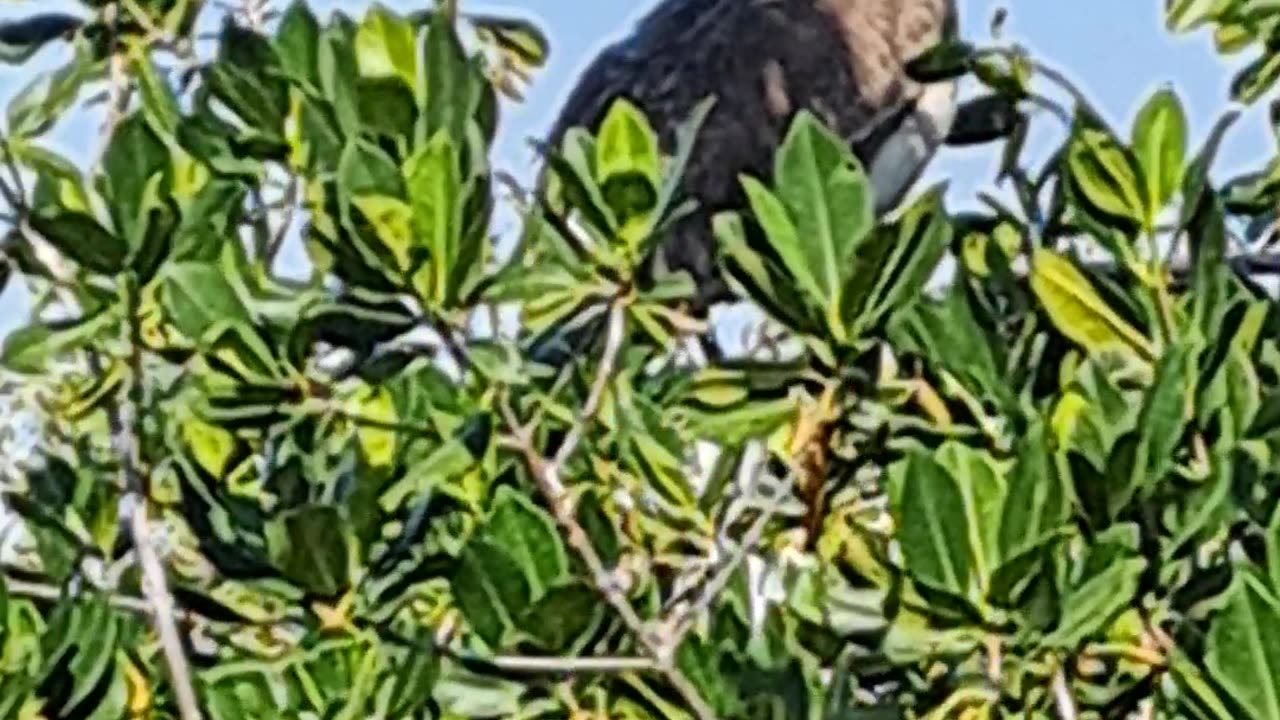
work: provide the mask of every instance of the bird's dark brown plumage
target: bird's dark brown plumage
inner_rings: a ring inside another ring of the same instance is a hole
[[[581,75],[547,137],[557,147],[570,127],[579,126],[594,130],[616,98],[626,97],[646,113],[666,151],[672,151],[678,128],[702,100],[713,95],[716,102],[700,132],[684,182],[684,190],[699,202],[699,212],[682,221],[665,244],[668,265],[690,271],[701,287],[701,306],[729,297],[715,269],[709,218],[719,210],[742,207],[741,172],[767,177],[775,151],[797,110],[808,109],[849,142],[858,158],[868,165],[899,126],[914,112],[921,89],[904,76],[904,64],[954,31],[956,21],[954,0],[664,0],[640,21],[630,36],[604,49]],[[898,198],[881,198],[881,206],[896,202]]]

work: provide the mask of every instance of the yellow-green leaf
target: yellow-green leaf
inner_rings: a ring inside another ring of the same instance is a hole
[[[1031,280],[1032,289],[1044,307],[1054,325],[1064,335],[1090,352],[1119,349],[1127,349],[1150,361],[1155,354],[1150,340],[1130,325],[1106,304],[1084,275],[1067,259],[1049,250],[1041,248],[1034,253]]]
[[[369,388],[358,396],[355,402],[355,409],[358,441],[367,461],[372,467],[381,468],[389,467],[394,461],[397,443],[396,431],[390,427],[397,421],[397,412],[393,398],[386,388]]]
[[[225,429],[205,422],[195,417],[190,417],[180,424],[180,432],[197,464],[215,478],[223,478],[235,447],[235,437]]]
[[[410,268],[412,247],[414,243],[413,212],[410,206],[402,200],[384,195],[361,195],[352,199],[352,204],[373,227],[378,241],[393,255],[398,271],[407,272]]]
[[[1141,224],[1147,216],[1147,204],[1144,198],[1138,169],[1128,151],[1108,133],[1094,128],[1083,127],[1078,129],[1068,149],[1067,158],[1068,169],[1074,185],[1088,203],[1104,214]]]

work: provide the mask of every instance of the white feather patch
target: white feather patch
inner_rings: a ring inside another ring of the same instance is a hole
[[[955,115],[956,84],[952,83],[939,83],[925,86],[917,100],[915,112],[906,118],[901,127],[885,141],[869,167],[869,175],[875,191],[877,213],[884,213],[896,206],[922,172],[924,167],[949,132]]]

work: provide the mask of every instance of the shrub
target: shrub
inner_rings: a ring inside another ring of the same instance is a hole
[[[1039,88],[1062,79],[1018,47],[949,45],[920,60],[914,72],[973,77],[993,108],[1051,107],[1065,124],[1060,150],[1039,164],[1021,153],[1031,113],[1010,114],[998,179],[1011,191],[969,214],[948,211],[940,188],[925,189],[896,214],[876,220],[860,163],[809,114],[795,119],[772,177],[747,180],[751,206],[715,219],[725,270],[764,318],[737,349],[702,358],[708,325],[684,312],[692,283],[677,274],[641,280],[637,268],[675,215],[684,148],[662,155],[643,113],[618,102],[596,134],[581,131],[550,153],[561,205],[513,192],[525,222],[513,249],[489,235],[505,178],[489,164],[500,111],[549,51],[537,28],[518,18],[462,15],[450,3],[407,17],[380,8],[321,21],[300,1],[274,19],[255,1],[221,19],[199,2],[86,2],[87,19],[40,13],[0,29],[10,61],[21,62],[47,43],[71,43],[75,58],[22,90],[8,108],[0,187],[9,209],[0,282],[25,282],[37,293],[32,317],[3,343],[7,418],[34,422],[34,448],[23,456],[10,434],[0,491],[11,512],[0,578],[0,718],[823,718],[1280,718],[1280,316],[1261,279],[1280,266],[1264,253],[1278,209],[1277,161],[1220,185],[1209,172],[1232,113],[1195,147],[1176,93],[1154,91],[1127,130],[1107,127],[1078,92],[1074,108],[1057,107]],[[1250,2],[1168,2],[1172,31],[1211,26],[1223,51],[1262,48],[1232,86],[1238,101],[1259,101],[1280,76],[1271,44],[1280,12]],[[46,134],[96,94],[108,108],[103,151],[84,169],[48,149]],[[551,367],[530,356],[532,338],[595,318],[601,330],[571,363]],[[280,248],[296,240],[308,254],[304,278],[281,273]],[[955,270],[926,292],[944,257]]]

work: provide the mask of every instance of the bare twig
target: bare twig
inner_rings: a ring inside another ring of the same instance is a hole
[[[123,494],[120,501],[119,515],[130,531],[142,576],[142,591],[149,605],[154,609],[150,617],[160,643],[182,720],[199,720],[202,716],[194,688],[189,665],[175,619],[175,603],[169,590],[164,567],[155,547],[148,511],[148,483],[143,471],[139,438],[138,407],[142,397],[140,339],[137,335],[137,289],[131,284],[126,289],[129,318],[128,331],[129,362],[132,373],[126,392],[106,407],[114,446],[121,463],[121,482]]]
[[[700,720],[714,720],[716,715],[690,681],[673,663],[674,647],[660,642],[649,630],[605,565],[576,516],[561,474],[564,466],[581,442],[585,429],[594,419],[615,369],[625,336],[625,300],[617,297],[610,308],[605,349],[585,403],[577,420],[554,458],[548,460],[535,449],[531,430],[520,423],[509,406],[502,407],[506,421],[542,495],[546,498],[558,523],[565,533],[567,543],[579,556],[591,574],[597,590],[654,661],[654,667],[681,696],[692,713]]]
[[[732,555],[702,588],[697,600],[691,603],[681,613],[679,605],[673,612],[673,617],[666,623],[670,630],[669,644],[673,647],[678,647],[692,628],[697,617],[710,609],[731,581],[752,550],[758,546],[768,525],[788,498],[788,493],[780,488],[760,511],[757,517],[748,529]]]
[[[625,334],[625,317],[626,307],[620,300],[616,300],[611,307],[609,315],[605,349],[586,401],[583,405],[579,419],[565,439],[551,464],[549,471],[558,477],[560,469],[575,451],[582,438],[583,432],[598,412],[605,391],[613,376]]]
[[[94,166],[100,165],[117,126],[123,118],[128,107],[132,86],[128,69],[128,59],[124,50],[119,43],[117,29],[119,21],[120,8],[114,4],[109,6],[110,10],[109,20],[106,24],[109,28],[110,55],[108,61],[108,80],[106,118],[100,132],[101,145],[96,155]]]
[[[6,578],[6,587],[11,596],[54,602],[61,600],[67,595],[64,589],[53,584]],[[150,618],[156,614],[156,609],[147,599],[112,593],[105,595],[108,604],[115,609]],[[193,622],[196,616],[177,608],[174,612],[175,618],[183,622]]]
[[[1052,688],[1058,713],[1059,720],[1078,720],[1079,713],[1068,683],[1064,665],[1060,663],[1055,670],[1052,680]]]
[[[657,670],[656,660],[648,657],[571,657],[498,656],[481,660],[504,672],[536,674],[585,674],[604,675]]]

